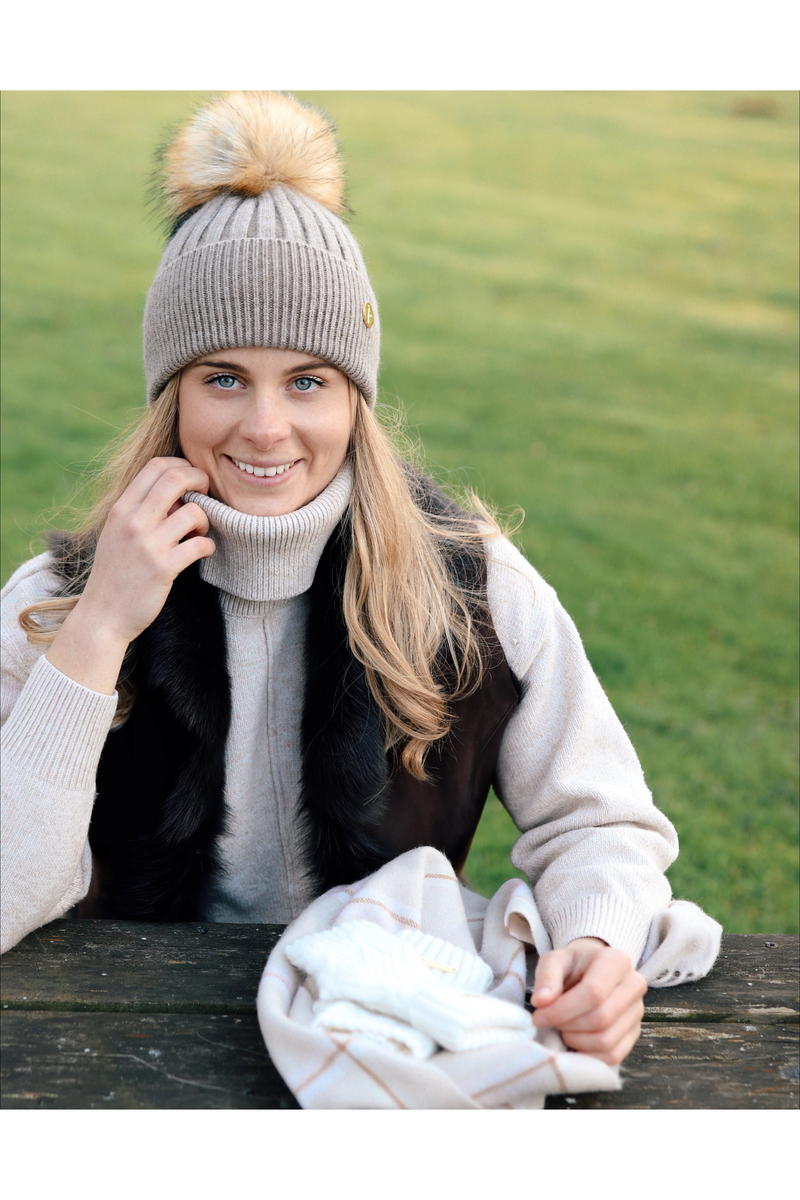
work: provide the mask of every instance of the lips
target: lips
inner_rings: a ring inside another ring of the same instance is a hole
[[[252,475],[256,477],[272,477],[279,476],[290,470],[296,460],[286,463],[270,466],[259,466],[228,456],[230,460],[238,469],[243,474]]]

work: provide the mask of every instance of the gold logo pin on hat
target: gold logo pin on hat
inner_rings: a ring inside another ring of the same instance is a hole
[[[365,326],[370,329],[374,322],[374,313],[370,301],[365,301],[362,308],[362,314]]]

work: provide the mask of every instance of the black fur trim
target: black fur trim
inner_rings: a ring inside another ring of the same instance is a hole
[[[133,678],[137,691],[132,713],[120,730],[109,734],[98,771],[98,797],[90,829],[90,842],[105,872],[110,867],[114,885],[106,890],[105,915],[154,920],[192,920],[200,916],[204,892],[221,869],[214,844],[225,827],[225,751],[231,716],[230,684],[226,662],[225,628],[216,589],[201,580],[196,563],[176,578],[161,614],[139,638]]]
[[[128,720],[107,737],[97,773],[97,794],[88,836],[99,872],[100,888],[93,915],[142,920],[190,920],[199,917],[204,893],[220,867],[214,846],[225,825],[225,748],[230,722],[231,707],[224,624],[216,589],[202,581],[196,563],[176,578],[161,613],[136,641],[132,679],[137,696]],[[76,539],[53,537],[51,549],[65,593],[92,553]]]
[[[388,800],[389,769],[383,746],[384,734],[382,714],[367,683],[365,672],[350,650],[342,608],[342,590],[349,543],[348,524],[341,523],[323,551],[309,595],[311,605],[306,636],[306,694],[301,734],[303,766],[301,816],[305,828],[307,873],[319,893],[340,882],[349,882],[375,869],[383,859],[374,831]]]
[[[384,749],[384,717],[370,689],[364,669],[350,650],[342,603],[344,577],[351,539],[348,517],[343,518],[324,550],[309,593],[310,607],[306,639],[306,693],[302,729],[303,768],[300,809],[306,848],[306,873],[318,894],[336,885],[362,878],[383,865],[390,856],[380,840],[380,823],[393,799],[392,780],[403,770],[390,762]],[[407,468],[415,501],[427,512],[463,522],[472,520],[431,481]],[[456,578],[474,592],[477,605],[485,594],[482,584],[482,559],[468,550],[454,555],[448,567]],[[439,670],[444,684],[450,674],[449,663],[442,658]]]

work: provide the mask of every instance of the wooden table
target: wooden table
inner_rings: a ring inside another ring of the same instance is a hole
[[[0,959],[2,982],[2,1079],[0,1099],[3,1108],[297,1108],[296,1102],[268,1058],[257,1023],[254,1002],[263,965],[283,927],[266,925],[170,925],[62,919],[34,932]],[[719,962],[710,977],[698,983],[648,992],[644,1033],[624,1066],[624,1091],[548,1098],[550,1108],[798,1108],[798,937],[726,935]]]

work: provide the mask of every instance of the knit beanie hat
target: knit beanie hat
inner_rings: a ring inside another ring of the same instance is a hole
[[[378,307],[358,244],[339,216],[344,207],[343,169],[332,124],[322,113],[278,92],[233,92],[201,109],[164,152],[161,189],[172,215],[174,229],[147,297],[144,316],[144,357],[148,399],[152,404],[174,373],[200,355],[226,348],[257,346],[298,350],[326,359],[354,381],[371,407],[375,405],[379,356]]]

